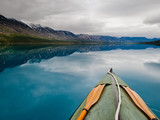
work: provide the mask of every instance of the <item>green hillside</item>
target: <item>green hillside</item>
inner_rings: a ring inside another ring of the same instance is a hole
[[[77,43],[79,42],[67,41],[63,41],[51,39],[49,39],[51,40],[47,39],[40,37],[35,37],[27,35],[19,34],[9,34],[11,35],[4,34],[0,34],[0,44],[72,44]]]

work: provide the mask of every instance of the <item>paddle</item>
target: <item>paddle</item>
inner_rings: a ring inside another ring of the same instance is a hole
[[[103,85],[98,85],[97,87],[93,88],[91,92],[89,94],[87,98],[86,104],[83,110],[79,116],[77,120],[83,120],[90,108],[98,101],[100,97],[102,92],[105,85],[106,84],[101,84]]]
[[[127,92],[130,96],[136,105],[148,116],[150,120],[159,120],[156,118],[155,117],[149,110],[147,106],[140,96],[134,91],[128,87],[124,87],[123,85],[123,87]]]

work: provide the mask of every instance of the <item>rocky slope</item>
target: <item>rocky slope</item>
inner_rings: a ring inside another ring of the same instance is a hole
[[[33,30],[40,35],[44,37],[51,38],[52,39],[53,38],[59,40],[78,40],[79,39],[76,35],[71,32],[67,31],[54,30],[51,28],[47,27],[43,27],[39,24],[37,25],[32,24],[30,25]]]
[[[0,33],[3,34],[1,33],[9,35],[7,34],[14,34],[18,33],[26,35],[38,35],[31,29],[33,28],[31,28],[26,24],[20,21],[18,21],[14,19],[9,19],[1,15],[0,16]]]
[[[30,25],[30,26],[20,21],[13,19],[7,18],[1,15],[0,16],[0,41],[4,41],[8,39],[6,38],[11,38],[9,39],[19,36],[17,37],[21,36],[23,39],[24,35],[26,39],[26,37],[40,38],[44,40],[45,42],[45,38],[47,40],[59,40],[72,41],[79,40],[79,39],[76,35],[71,32],[67,31],[54,30],[51,28],[47,27],[43,27],[39,25]]]

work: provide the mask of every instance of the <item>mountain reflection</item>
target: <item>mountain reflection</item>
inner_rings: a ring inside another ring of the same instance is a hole
[[[33,63],[37,62],[36,63],[42,62],[40,61],[44,59],[49,59],[54,57],[57,56],[65,56],[73,54],[75,52],[79,52],[98,51],[107,51],[117,49],[127,49],[125,50],[132,49],[144,49],[150,47],[150,45],[134,44],[108,44],[106,45],[68,45],[64,46],[50,45],[26,45],[8,46],[0,46],[0,72],[1,72],[7,68],[14,67],[18,65],[21,65],[27,62]],[[159,46],[152,46],[152,47],[156,48]]]

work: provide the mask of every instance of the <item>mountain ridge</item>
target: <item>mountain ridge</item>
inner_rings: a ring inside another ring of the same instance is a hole
[[[144,37],[118,37],[101,35],[97,35],[79,34],[75,34],[69,31],[59,30],[55,30],[49,27],[43,27],[39,24],[31,24],[27,25],[27,24],[21,21],[11,18],[7,18],[2,15],[0,15],[0,43],[13,42],[17,42],[15,39],[19,39],[18,42],[25,42],[20,40],[24,38],[26,43],[27,43],[28,38],[31,43],[34,42],[56,42],[54,41],[61,42],[63,41],[68,42],[78,42],[83,43],[87,42],[92,43],[99,43],[118,42],[148,42],[155,41],[159,40],[159,38],[155,38],[151,39]],[[33,38],[36,40],[31,40]],[[37,40],[40,39],[39,41]]]

